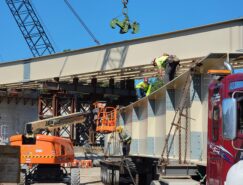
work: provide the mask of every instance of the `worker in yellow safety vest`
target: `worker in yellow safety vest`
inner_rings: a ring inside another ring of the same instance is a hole
[[[117,133],[118,132],[120,140],[122,143],[122,149],[123,155],[124,157],[129,155],[130,149],[131,140],[132,140],[131,136],[126,132],[122,126],[118,126],[116,129]]]
[[[165,52],[162,56],[155,58],[152,62],[152,64],[156,67],[157,67],[160,78],[162,78],[162,73],[163,69],[165,70],[164,83],[168,83],[169,81],[173,80],[175,75],[177,65],[178,66],[180,62],[180,60],[174,55],[170,55],[166,53]]]
[[[150,85],[148,81],[148,78],[144,78],[144,80],[136,85],[136,91],[138,99],[139,99],[149,94],[147,94],[147,93],[150,87]]]

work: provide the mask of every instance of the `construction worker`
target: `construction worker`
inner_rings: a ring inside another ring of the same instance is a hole
[[[117,133],[118,132],[120,140],[122,143],[122,149],[123,155],[124,157],[129,155],[130,149],[131,140],[132,140],[131,136],[125,131],[124,132],[124,128],[122,126],[118,126],[116,129]]]
[[[148,94],[146,94],[149,89],[150,83],[149,85],[148,78],[144,78],[144,80],[136,85],[135,89],[136,87],[136,90],[138,99],[142,99],[141,98],[146,96]]]
[[[170,55],[166,53],[165,53],[160,57],[155,58],[152,62],[152,64],[158,68],[158,73],[161,78],[162,78],[162,71],[164,67],[165,72],[164,81],[164,83],[168,83],[169,81],[173,80],[175,75],[177,65],[178,66],[180,62],[180,60],[174,55]]]

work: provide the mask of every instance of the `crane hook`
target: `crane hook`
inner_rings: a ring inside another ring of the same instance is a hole
[[[120,34],[122,34],[126,33],[131,29],[132,29],[132,33],[135,34],[139,32],[139,23],[135,21],[132,24],[130,21],[128,15],[128,7],[127,9],[128,0],[122,0],[123,5],[122,14],[123,14],[125,18],[121,21],[120,22],[117,18],[113,18],[110,23],[110,27],[113,29],[115,29],[116,26],[120,27]]]

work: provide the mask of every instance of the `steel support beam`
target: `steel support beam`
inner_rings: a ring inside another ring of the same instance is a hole
[[[43,89],[49,90],[53,90],[58,91],[56,90],[65,91],[69,91],[69,92],[73,91],[80,92],[84,94],[88,94],[92,93],[104,95],[105,94],[120,96],[136,96],[136,91],[135,93],[134,87],[133,80],[129,80],[131,81],[127,82],[127,86],[125,89],[119,88],[115,88],[113,79],[111,80],[110,81],[110,87],[100,87],[96,85],[84,85],[80,83],[78,84],[68,83],[62,82],[56,83],[58,82],[43,82],[41,86],[42,86]]]
[[[199,168],[195,165],[188,165],[190,164],[185,165],[179,164],[181,165],[172,165],[162,166],[158,166],[159,173],[163,176],[167,176],[166,177],[170,176],[174,177],[179,176],[193,176],[197,175],[198,169]]]

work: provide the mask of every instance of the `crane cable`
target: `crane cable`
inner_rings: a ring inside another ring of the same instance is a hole
[[[100,43],[95,37],[87,26],[77,13],[68,1],[69,0],[64,0],[64,1],[68,7],[72,12],[78,20],[80,23],[89,34],[97,45],[100,45]]]
[[[127,8],[128,0],[122,0],[123,5],[123,9],[122,12],[124,16],[127,16],[128,10]]]

